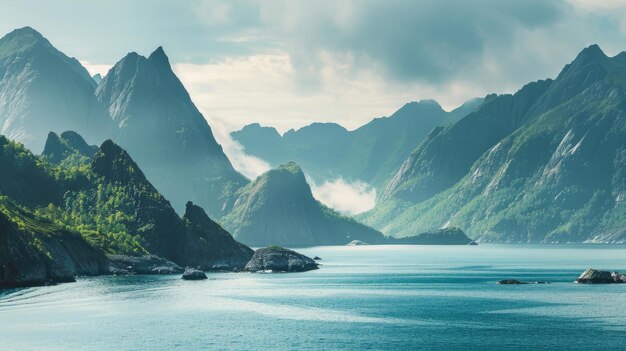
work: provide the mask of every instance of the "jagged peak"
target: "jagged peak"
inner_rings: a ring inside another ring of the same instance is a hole
[[[138,166],[126,151],[110,139],[106,139],[102,144],[96,153],[91,164],[91,168],[94,173],[103,177],[112,182],[128,182],[132,180],[146,181],[145,176]]]
[[[149,55],[148,60],[151,62],[158,62],[167,63],[169,66],[169,59],[164,50],[162,46],[160,46]]]
[[[583,49],[580,53],[579,53],[574,61],[586,61],[584,62],[606,59],[607,57],[598,44],[593,44]]]
[[[65,159],[70,154],[77,152],[80,154],[90,158],[94,156],[95,152],[97,151],[97,147],[89,145],[80,134],[73,131],[65,131],[59,135],[52,131],[48,134],[42,155],[48,158],[52,163],[59,163]]]
[[[202,225],[208,223],[214,223],[206,213],[203,208],[194,204],[190,200],[186,204],[185,215],[184,213],[183,219],[189,221],[190,224],[195,225]]]

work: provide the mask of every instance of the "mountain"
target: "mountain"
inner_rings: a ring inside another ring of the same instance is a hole
[[[253,182],[238,191],[229,209],[229,213],[222,220],[222,225],[233,234],[236,239],[251,246],[281,245],[293,247],[323,245],[343,245],[353,240],[360,240],[370,243],[384,243],[385,239],[381,233],[358,222],[351,218],[341,215],[313,198],[311,191],[299,166],[292,162],[269,171],[260,176]]]
[[[76,59],[68,57],[56,49],[39,33],[28,26],[11,32],[0,39],[0,127],[0,133],[22,142],[30,148],[38,152],[42,151],[47,133],[51,131],[75,130],[94,140],[99,140],[111,130],[110,118],[105,109],[101,107],[94,95],[96,84],[85,69]]]
[[[50,162],[54,164],[59,164],[65,161],[73,161],[77,163],[80,163],[86,159],[90,159],[95,155],[98,150],[98,147],[93,145],[88,145],[86,141],[78,133],[71,131],[65,131],[60,136],[53,132],[50,132],[46,141],[42,155],[44,157]]]
[[[238,188],[246,184],[248,180],[235,170],[214,137],[211,128],[193,103],[187,91],[172,70],[168,58],[160,47],[147,58],[132,52],[115,64],[98,86],[96,93],[98,101],[107,108],[118,130],[113,139],[125,148],[140,165],[152,183],[171,200],[175,208],[183,209],[187,201],[191,201],[204,207],[211,216],[220,216],[222,212],[224,199]]]
[[[98,73],[94,75],[93,74],[92,78],[95,82],[97,86],[102,80],[103,78],[101,75],[101,74]]]
[[[472,99],[451,112],[444,111],[438,103],[432,100],[408,103],[389,117],[377,118],[352,132],[335,123],[314,123],[298,130],[291,130],[281,136],[274,128],[254,124],[248,125],[239,131],[231,133],[232,137],[243,146],[246,153],[260,158],[275,166],[292,160],[302,165],[303,169],[316,181],[332,180],[339,177],[350,180],[359,180],[378,185],[388,179],[413,150],[433,128],[454,122],[474,110],[482,103],[482,99]]]
[[[513,95],[488,95],[481,107],[454,124],[434,129],[405,161],[395,174],[386,184],[376,208],[358,218],[389,235],[404,236],[415,232],[454,225],[465,228],[470,235],[483,241],[516,242],[579,242],[583,241],[626,242],[626,96],[626,52],[609,58],[594,44],[582,51],[573,62],[567,65],[556,78],[528,84]]]
[[[127,152],[110,140],[105,141],[91,158],[80,158],[82,164],[60,161],[58,165],[49,163],[46,156],[37,157],[20,144],[0,136],[0,193],[18,206],[53,224],[70,232],[79,232],[90,245],[108,254],[142,255],[149,253],[168,259],[182,266],[191,265],[205,269],[232,270],[242,269],[253,254],[252,250],[237,242],[225,231],[209,219],[199,207],[189,204],[184,218],[179,217],[169,203],[152,185]],[[59,137],[51,132],[47,145],[53,145]],[[79,148],[66,153],[70,157],[80,153]],[[71,149],[76,143],[65,143]],[[76,134],[71,132],[61,134],[65,136]]]

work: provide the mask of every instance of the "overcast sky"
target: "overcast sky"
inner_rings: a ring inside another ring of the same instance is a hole
[[[156,0],[134,1],[118,0],[96,1],[22,1],[5,2],[0,13],[0,31],[5,33],[17,27],[29,25],[40,31],[59,49],[83,62],[90,71],[103,73],[130,50],[146,55],[159,46],[163,46],[181,79],[204,114],[231,130],[252,122],[275,126],[281,131],[319,121],[335,121],[352,129],[378,116],[388,115],[408,101],[433,98],[448,110],[471,98],[493,92],[513,92],[527,82],[556,75],[585,46],[597,42],[608,55],[615,55],[626,48],[626,1],[597,0],[449,1],[366,1],[172,1]]]

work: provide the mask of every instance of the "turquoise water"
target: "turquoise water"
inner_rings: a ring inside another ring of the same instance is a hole
[[[373,349],[404,350],[457,350],[548,349],[593,350],[623,349],[626,338],[626,285],[578,285],[571,282],[587,267],[626,271],[626,246],[519,246],[482,245],[478,246],[408,246],[318,247],[298,250],[308,255],[323,257],[321,270],[295,274],[209,274],[209,280],[197,282],[181,281],[178,276],[85,277],[72,284],[0,292],[0,350],[134,350],[269,349],[274,350],[295,349],[350,350]],[[495,281],[507,278],[534,281],[544,280],[554,282],[547,285],[497,286]]]

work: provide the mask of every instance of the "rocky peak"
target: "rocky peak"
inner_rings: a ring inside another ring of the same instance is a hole
[[[151,53],[148,58],[148,61],[155,64],[160,64],[165,65],[170,68],[170,65],[168,57],[164,51],[162,46],[159,46],[156,50]]]
[[[98,149],[98,147],[88,144],[81,135],[73,131],[65,131],[60,136],[53,132],[49,133],[42,155],[46,157],[52,163],[58,164],[70,155],[76,153],[89,158],[93,157]]]
[[[109,181],[126,183],[133,180],[142,181],[147,181],[143,173],[131,158],[126,151],[109,139],[102,144],[92,160],[91,167],[92,171],[96,174],[103,177]]]
[[[190,200],[186,204],[185,214],[184,214],[183,218],[187,223],[190,226],[195,229],[206,230],[210,231],[216,229],[220,226],[208,217],[205,211],[200,207],[194,204]]]

